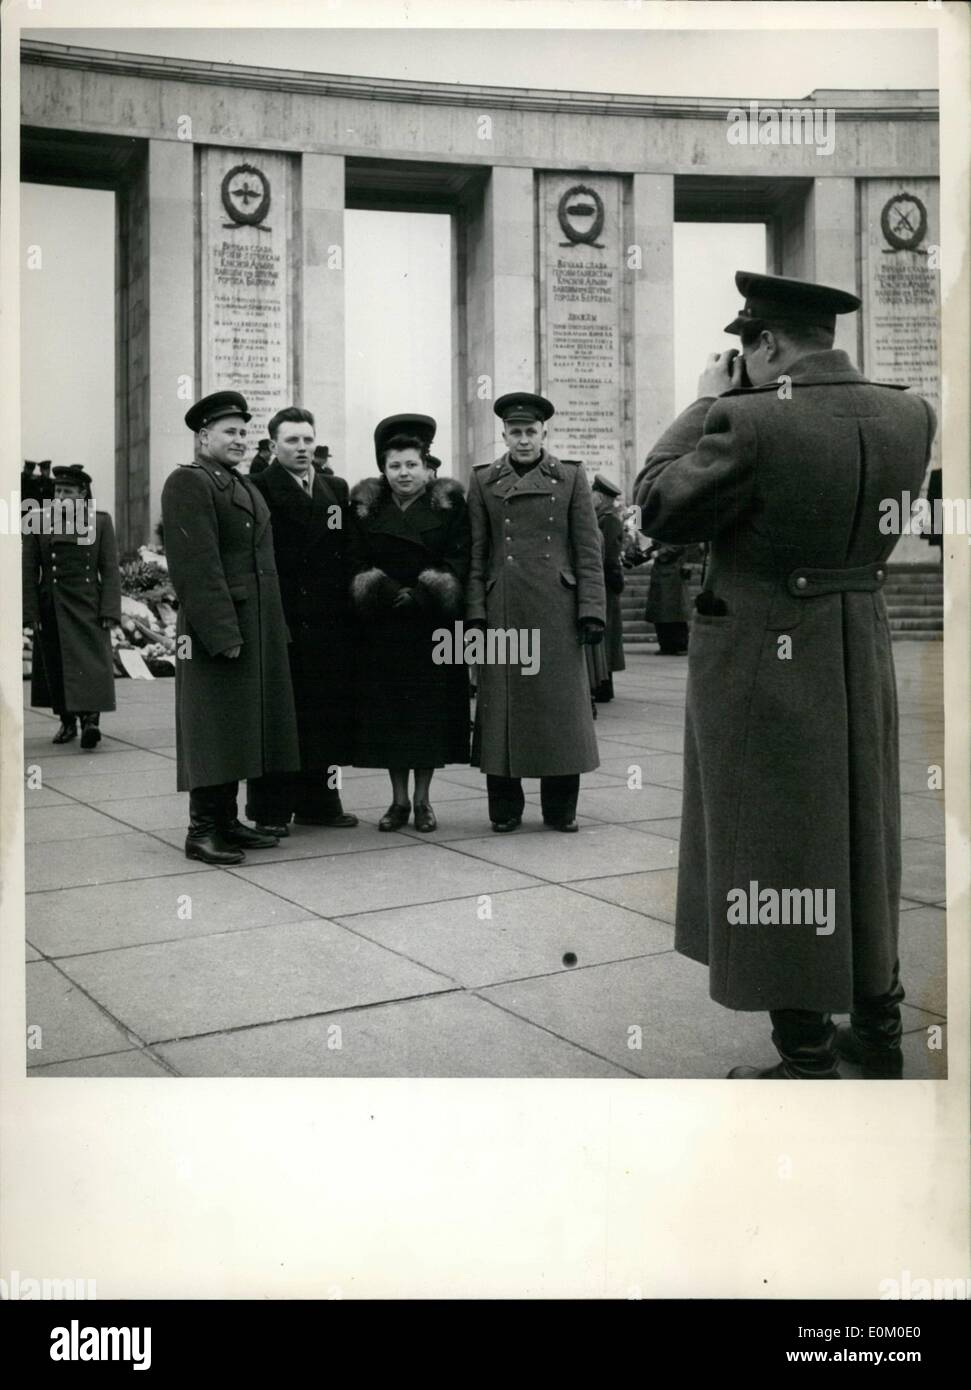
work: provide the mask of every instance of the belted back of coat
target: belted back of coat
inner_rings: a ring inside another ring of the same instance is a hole
[[[888,988],[896,955],[901,868],[897,706],[891,636],[881,587],[897,534],[881,520],[890,514],[882,503],[920,490],[933,439],[934,414],[920,396],[865,381],[841,351],[811,353],[792,366],[788,380],[697,402],[680,416],[650,453],[637,490],[644,533],[667,542],[709,541],[708,600],[693,616],[689,650],[683,805],[675,945],[681,953],[709,964],[711,996],[731,1008],[842,1011]],[[832,895],[833,915],[822,930],[805,922],[785,926],[729,918],[728,895],[753,884],[779,893],[817,891]]]

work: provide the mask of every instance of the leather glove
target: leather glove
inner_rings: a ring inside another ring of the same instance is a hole
[[[604,624],[597,619],[585,618],[580,621],[578,633],[578,642],[582,645],[598,645],[604,640]]]

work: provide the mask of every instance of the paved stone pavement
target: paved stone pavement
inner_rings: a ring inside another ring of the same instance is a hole
[[[356,831],[298,828],[276,850],[250,853],[246,864],[227,871],[188,862],[182,853],[188,798],[176,792],[172,680],[117,682],[119,711],[102,719],[106,738],[94,754],[50,745],[56,723],[47,713],[26,709],[26,765],[42,768],[41,786],[27,789],[27,1023],[35,1028],[26,1059],[32,1076],[420,1076],[718,1078],[739,1061],[770,1065],[775,1059],[765,1015],[728,1012],[709,1000],[706,969],[672,951],[686,659],[636,653],[616,680],[617,700],[599,709],[600,770],[582,778],[579,836],[562,836],[541,825],[537,783],[527,783],[527,820],[514,836],[497,837],[489,831],[482,776],[472,768],[449,768],[435,775],[432,798],[441,824],[436,835],[380,834],[376,824],[391,797],[385,774],[346,769],[343,803],[362,818]],[[946,1036],[944,794],[928,789],[927,765],[943,762],[941,646],[933,642],[895,644],[900,698],[905,872],[901,925],[908,1077],[944,1076],[944,1051],[929,1048],[927,1039]],[[632,763],[643,769],[643,787],[627,787]]]

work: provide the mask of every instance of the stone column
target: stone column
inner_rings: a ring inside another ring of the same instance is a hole
[[[630,474],[624,480],[625,500],[630,500],[631,485],[653,443],[674,418],[674,346],[673,257],[674,183],[673,175],[635,174],[633,178],[629,240],[635,266],[625,272],[632,279],[630,336],[632,348],[633,416],[634,457],[626,462]]]
[[[345,386],[345,324],[344,227],[345,171],[343,156],[303,153],[299,199],[299,244],[302,255],[302,268],[293,279],[301,288],[295,303],[294,333],[297,350],[295,381],[297,401],[315,414],[318,441],[329,445],[339,474],[346,475]]]
[[[858,294],[856,203],[856,181],[852,178],[815,178],[808,211],[811,235],[813,271],[810,277],[817,282]],[[835,348],[845,350],[856,364],[859,360],[859,315],[837,316]]]
[[[161,492],[166,477],[176,467],[192,458],[192,440],[183,420],[198,382],[195,358],[196,286],[194,232],[194,180],[193,145],[189,142],[152,139],[148,141],[148,226],[149,450],[148,494],[141,509],[135,496],[130,507],[129,544],[154,541],[154,529],[161,516]]]
[[[466,452],[456,460],[456,474],[465,479],[473,465],[493,459],[503,450],[500,425],[492,410],[496,397],[513,390],[536,390],[535,293],[535,194],[533,169],[494,166],[478,215],[470,215],[467,226],[467,258],[468,280],[466,388]]]

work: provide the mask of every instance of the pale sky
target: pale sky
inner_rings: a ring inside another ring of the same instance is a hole
[[[316,71],[470,83],[670,95],[703,95],[746,98],[801,97],[816,88],[933,88],[937,86],[936,37],[931,31],[814,33],[707,33],[421,30],[45,30],[30,35],[73,45]],[[98,499],[113,509],[114,391],[112,195],[81,190],[23,187],[22,242],[43,246],[45,270],[22,275],[24,456],[83,463],[95,476]],[[434,415],[439,422],[436,452],[451,463],[450,273],[447,218],[349,211],[346,243],[348,457],[335,463],[351,482],[372,467],[371,430],[379,417],[406,408]],[[677,224],[675,236],[676,407],[690,403],[706,353],[731,344],[719,329],[738,309],[733,270],[765,268],[763,227]],[[319,438],[326,442],[326,421],[319,421]]]
[[[815,88],[934,88],[938,85],[935,31],[744,31],[726,32],[529,29],[243,29],[50,29],[25,31],[26,36],[90,47],[328,73],[491,85],[638,94],[758,97],[804,97]],[[239,6],[226,4],[227,17],[234,25]],[[264,8],[268,20],[275,12],[270,4]],[[455,4],[456,15],[470,7]]]

